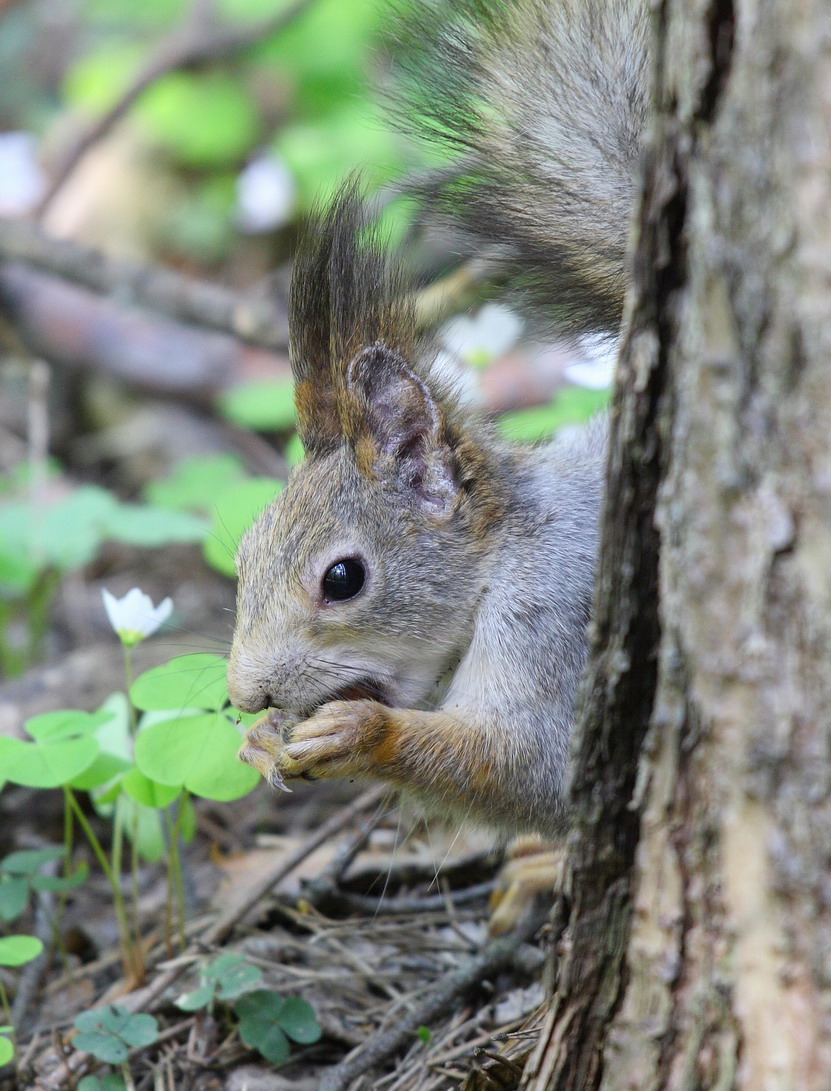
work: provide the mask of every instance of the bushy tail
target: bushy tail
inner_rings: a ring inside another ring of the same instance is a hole
[[[437,174],[430,198],[470,237],[477,252],[497,260],[536,307],[560,328],[572,333],[617,332],[625,289],[624,258],[637,176],[648,73],[646,4],[641,0],[424,0],[402,24],[398,54],[401,59],[394,93],[399,117],[410,132],[433,140],[457,156],[451,169]]]

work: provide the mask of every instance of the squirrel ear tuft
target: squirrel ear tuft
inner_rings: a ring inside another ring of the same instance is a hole
[[[454,456],[447,440],[444,412],[427,383],[412,369],[397,351],[380,342],[365,348],[349,362],[346,377],[347,391],[355,410],[346,428],[359,458],[367,458],[373,465],[364,468],[385,471],[390,465],[398,481],[414,494],[419,503],[438,513],[449,513],[458,495]],[[369,440],[369,445],[362,444],[360,440]]]

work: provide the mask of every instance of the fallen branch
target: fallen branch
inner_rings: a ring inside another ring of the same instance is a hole
[[[51,237],[26,221],[0,218],[0,261],[19,261],[101,294],[115,297],[120,304],[147,308],[181,321],[228,333],[250,344],[270,349],[285,349],[288,339],[286,322],[270,301],[257,299],[159,266],[113,258],[92,247]]]

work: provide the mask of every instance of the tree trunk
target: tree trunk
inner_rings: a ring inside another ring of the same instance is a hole
[[[573,901],[562,935],[559,985],[546,1031],[522,1083],[530,1090],[827,1091],[831,1083],[831,6],[818,0],[662,0],[653,5],[656,43],[655,118],[649,142],[634,264],[634,283],[616,407],[616,438],[602,552],[595,641],[574,772]]]

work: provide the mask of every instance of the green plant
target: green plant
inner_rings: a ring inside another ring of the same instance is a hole
[[[77,1085],[77,1091],[127,1091],[128,1086],[123,1077],[116,1073],[110,1073],[102,1076],[96,1075],[89,1075],[81,1078]]]
[[[43,942],[35,937],[23,934],[17,934],[0,938],[0,967],[16,968],[38,957],[43,950]],[[0,1066],[8,1063],[13,1059],[15,1051],[14,1036],[14,1028],[12,1024],[10,1006],[3,982],[0,976],[0,1003],[6,1022],[0,1029]]]
[[[29,739],[0,737],[0,767],[6,780],[31,787],[63,789],[65,801],[65,849],[67,860],[71,854],[74,826],[80,827],[111,886],[126,973],[138,980],[143,974],[134,904],[132,916],[123,893],[122,876],[125,837],[130,841],[134,876],[139,855],[151,860],[167,857],[169,880],[169,922],[173,916],[173,900],[178,902],[180,926],[184,919],[179,842],[191,835],[195,826],[191,794],[224,801],[249,793],[259,779],[255,771],[237,761],[240,714],[228,704],[224,658],[200,653],[179,657],[132,680],[131,648],[162,620],[170,606],[156,607],[136,588],[120,601],[109,595],[108,612],[123,644],[129,697],[114,693],[96,714],[64,709],[32,718],[24,724]],[[52,849],[38,855],[14,854],[0,865],[0,903],[10,915],[20,911],[28,889],[50,884],[64,890],[81,880],[81,872],[56,882],[36,873],[39,866],[52,856]],[[87,792],[98,814],[113,819],[112,845],[108,854],[78,797],[80,791]]]
[[[548,438],[564,427],[584,423],[609,404],[610,390],[595,390],[577,386],[565,386],[549,404],[507,413],[499,419],[499,427],[506,436],[514,441],[533,442]]]
[[[185,459],[180,462],[170,476],[148,486],[147,495],[152,502],[178,512],[202,514],[210,520],[210,530],[204,542],[203,550],[206,561],[224,576],[236,577],[235,554],[239,540],[258,515],[283,488],[283,482],[272,478],[247,476],[240,462],[232,456],[220,455],[212,458]],[[286,412],[285,401],[282,408],[277,411]]]
[[[175,1004],[183,1010],[212,1009],[217,1001],[228,1002],[239,1019],[240,1036],[244,1042],[273,1064],[284,1063],[290,1056],[290,1040],[299,1044],[311,1044],[319,1040],[322,1032],[313,1009],[306,1001],[297,997],[284,998],[272,990],[255,987],[261,979],[261,971],[233,952],[225,952],[212,962],[204,964],[200,971],[200,985],[194,990],[179,997]]]
[[[244,994],[232,1005],[239,1019],[240,1036],[245,1043],[259,1052],[265,1059],[274,1064],[284,1063],[290,1056],[290,1040],[299,1044],[312,1044],[320,1039],[322,1033],[313,1009],[307,1002],[297,997],[283,998],[273,991],[261,989]]]
[[[181,1010],[194,1011],[203,1008],[211,1010],[216,1000],[231,1000],[254,988],[261,981],[262,973],[259,968],[247,962],[243,956],[229,951],[222,954],[211,962],[202,964],[200,971],[200,985],[194,990],[179,997],[175,1003]]]
[[[120,1064],[124,1062],[132,1049],[149,1046],[157,1040],[159,1032],[157,1020],[152,1015],[132,1012],[122,1005],[112,1004],[101,1008],[79,1014],[73,1022],[78,1031],[74,1039],[74,1046],[109,1064]]]
[[[41,657],[51,603],[64,575],[93,561],[105,541],[118,541],[149,548],[177,542],[200,542],[210,531],[206,520],[194,514],[150,504],[123,504],[108,490],[90,485],[82,486],[64,498],[51,503],[22,494],[19,482],[6,480],[0,500],[0,672],[14,676]],[[24,622],[25,640],[10,639],[14,622]]]
[[[66,893],[80,886],[87,879],[88,869],[86,865],[79,866],[74,873],[69,874],[69,862],[65,845],[33,850],[23,850],[12,853],[0,860],[0,919],[8,923],[17,920],[25,911],[32,893],[38,891],[51,891]],[[42,868],[61,859],[65,862],[64,876],[44,874]]]

